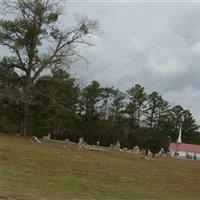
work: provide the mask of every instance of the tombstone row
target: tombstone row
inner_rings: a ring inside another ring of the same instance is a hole
[[[110,149],[114,150],[118,150],[122,152],[135,153],[139,154],[140,153],[145,155],[145,159],[149,159],[149,157],[151,154],[154,159],[154,156],[150,151],[146,149],[147,150],[140,150],[138,146],[136,145],[133,149],[129,149],[125,147],[126,148],[121,148],[121,145],[119,141],[117,141],[116,145],[110,144]],[[89,149],[90,147],[85,141],[83,137],[82,136],[79,140],[78,145],[79,149],[83,149],[84,148]],[[31,139],[32,142],[35,143],[41,143],[41,141],[35,136],[34,135]],[[165,152],[163,148],[161,148],[161,149],[158,154],[158,155],[162,156],[165,155]],[[51,136],[49,133],[48,135],[43,137],[43,139],[47,140],[51,140]],[[69,144],[74,144],[74,142],[72,142],[68,139],[66,139],[65,138],[64,143]],[[101,142],[97,141],[96,144],[97,147],[99,147]]]

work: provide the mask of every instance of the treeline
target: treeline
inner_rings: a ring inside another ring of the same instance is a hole
[[[52,138],[64,140],[68,138],[76,143],[81,136],[90,144],[95,144],[99,140],[101,145],[106,146],[120,142],[123,147],[133,148],[133,146],[138,145],[142,148],[148,148],[157,151],[162,147],[167,148],[170,141],[176,141],[178,136],[179,127],[182,122],[182,138],[184,142],[200,144],[200,134],[198,131],[198,126],[191,112],[184,109],[181,105],[172,106],[157,92],[153,92],[148,95],[143,86],[137,84],[125,91],[121,91],[112,87],[101,87],[99,82],[93,81],[84,87],[80,87],[77,83],[75,79],[70,76],[70,74],[61,69],[52,71],[51,75],[47,75],[39,78],[32,89],[32,101],[29,106],[27,121],[27,131],[29,135],[34,135],[41,137],[51,133]],[[23,106],[14,101],[17,99],[17,93],[15,98],[1,101],[0,108],[0,128],[1,132],[14,133],[23,131],[24,122],[23,113]],[[18,86],[23,82],[15,71],[7,71],[4,69],[0,74],[7,77],[2,84],[11,86],[17,90]]]

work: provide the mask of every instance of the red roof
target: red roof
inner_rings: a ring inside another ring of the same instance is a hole
[[[191,144],[183,143],[171,143],[170,146],[170,148],[176,151],[182,151],[191,152],[200,153],[200,145]]]

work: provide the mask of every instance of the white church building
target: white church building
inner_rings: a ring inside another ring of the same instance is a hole
[[[169,147],[170,152],[170,156],[172,157],[187,158],[187,159],[200,160],[200,145],[192,144],[182,143],[181,134],[182,134],[181,131],[181,127],[180,127],[178,140],[177,141],[176,143],[171,143]]]

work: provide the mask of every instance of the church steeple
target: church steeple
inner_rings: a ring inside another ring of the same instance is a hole
[[[182,137],[181,139],[182,135],[182,126],[183,118],[181,118],[180,126],[179,130],[179,134],[178,138],[177,143],[182,143]]]
[[[177,142],[178,143],[182,143],[182,138],[181,140],[182,132],[182,126],[181,128],[182,124],[180,124],[179,132],[179,136]]]

